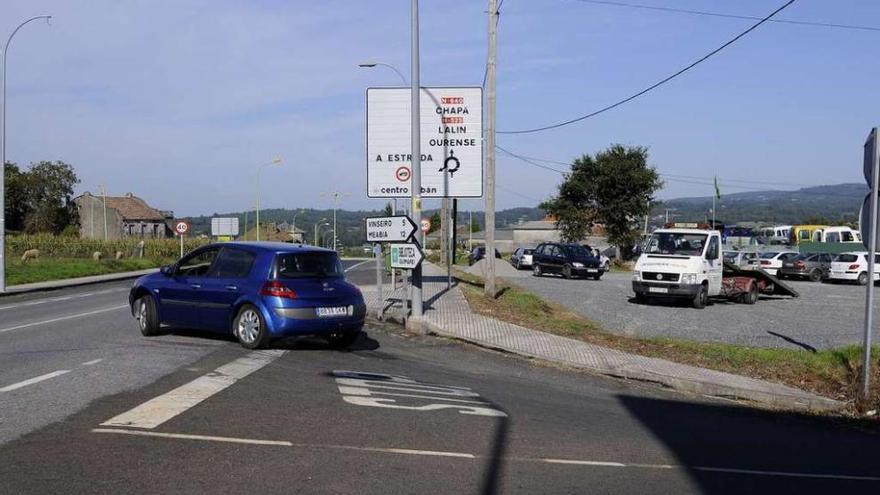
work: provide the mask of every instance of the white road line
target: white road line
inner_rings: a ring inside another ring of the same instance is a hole
[[[82,313],[69,315],[41,321],[24,324],[6,328],[0,329],[0,333],[3,333],[16,330],[52,323],[103,313],[114,311],[125,308],[129,308],[128,304]]]
[[[349,387],[339,386],[339,393],[346,395],[369,396],[381,395],[388,396],[403,397],[436,400],[441,400],[447,402],[465,403],[491,406],[492,404],[484,401],[468,400],[454,399],[442,397],[428,396],[409,394],[405,394],[386,392],[372,391],[366,388],[354,387]]]
[[[545,459],[539,459],[543,462],[554,464],[586,465],[591,466],[614,467],[627,467],[626,464],[616,462],[598,461],[577,460],[559,459],[543,458]]]
[[[70,372],[70,370],[59,370],[39,376],[0,388],[0,393],[12,391],[59,376],[63,375]]]
[[[237,381],[262,368],[287,352],[279,350],[253,352],[222,366],[211,372],[104,422],[100,426],[122,426],[149,429],[156,427],[191,408],[233,384]]]
[[[26,307],[54,302],[63,301],[88,297],[103,294],[117,292],[127,292],[129,289],[109,289],[107,290],[97,291],[80,294],[71,295],[52,298],[41,299],[25,302],[0,306],[0,311],[8,309],[13,309],[22,307]]]
[[[362,265],[370,262],[375,260],[367,260],[356,264],[344,270],[345,274],[346,273]]]
[[[97,428],[90,430],[95,433],[107,433],[154,437],[174,439],[180,439],[235,443],[293,447],[292,443],[288,441],[278,441],[240,438],[199,435],[185,434],[167,433],[144,431],[138,431],[118,429],[107,429]]]
[[[289,441],[266,440],[189,434],[167,433],[147,431],[103,428],[97,428],[90,430],[94,433],[104,433],[175,439],[192,440],[227,443],[233,443],[291,447],[312,449],[317,448],[398,454],[409,455],[446,457],[476,459],[475,455],[467,453],[408,449],[396,448],[365,447],[345,445],[319,444],[293,443]]]
[[[91,366],[97,364],[104,360],[99,358],[100,359],[97,359],[81,363],[82,366]]]

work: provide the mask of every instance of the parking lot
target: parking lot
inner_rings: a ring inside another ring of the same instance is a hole
[[[830,348],[862,343],[865,293],[863,286],[795,281],[786,281],[800,293],[800,298],[762,296],[758,303],[752,306],[714,299],[704,310],[692,309],[687,301],[654,300],[650,305],[637,304],[633,298],[630,273],[609,272],[599,281],[579,279],[567,280],[553,276],[536,278],[527,270],[508,277],[510,281],[547,299],[559,303],[600,324],[607,330],[619,334],[643,337],[667,337],[775,348]],[[874,342],[880,344],[880,338],[875,325]]]

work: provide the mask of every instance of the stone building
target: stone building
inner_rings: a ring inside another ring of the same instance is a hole
[[[173,218],[173,212],[161,211],[151,207],[142,199],[130,193],[120,197],[109,196],[105,197],[87,192],[73,199],[79,211],[81,237],[103,239],[106,222],[107,238],[112,239],[118,239],[127,237],[146,238],[163,238],[172,236],[171,225]],[[106,220],[105,219],[105,200],[106,202]]]

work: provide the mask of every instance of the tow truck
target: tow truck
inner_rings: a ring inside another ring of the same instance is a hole
[[[655,298],[682,298],[689,299],[694,308],[703,309],[711,298],[722,298],[745,304],[756,304],[761,294],[799,297],[798,291],[758,267],[752,268],[741,268],[723,261],[721,235],[718,230],[696,224],[672,224],[661,229],[655,230],[647,240],[634,268],[632,284],[636,302],[648,303]]]

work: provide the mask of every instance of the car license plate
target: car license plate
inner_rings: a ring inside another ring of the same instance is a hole
[[[347,316],[347,307],[316,307],[316,313],[318,317],[324,317]]]
[[[649,292],[654,293],[668,293],[668,288],[662,287],[649,287]]]
[[[588,274],[589,273],[597,273],[598,271],[598,269],[595,269],[591,268],[586,270]]]

